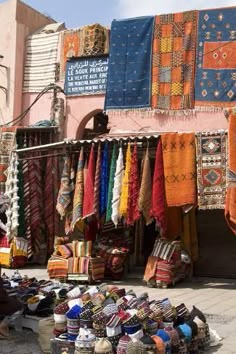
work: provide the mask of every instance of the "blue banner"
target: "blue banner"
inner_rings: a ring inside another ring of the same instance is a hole
[[[64,90],[66,95],[90,95],[104,93],[106,92],[107,79],[108,67],[108,56],[104,57],[88,58],[79,58],[68,61],[66,65],[65,79],[65,83]]]

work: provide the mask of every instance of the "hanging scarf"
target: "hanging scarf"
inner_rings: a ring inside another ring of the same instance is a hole
[[[66,156],[64,163],[64,167],[62,172],[61,181],[60,187],[58,195],[56,209],[61,217],[62,220],[65,215],[68,207],[71,202],[70,178],[70,174],[71,162],[70,156]]]
[[[101,172],[100,191],[100,216],[101,216],[105,213],[107,205],[108,189],[108,143],[106,143],[104,147],[102,157]]]
[[[98,221],[99,221],[100,217],[99,211],[100,201],[100,189],[101,171],[101,146],[99,143],[98,148],[96,164],[95,180],[94,185],[94,213]]]
[[[78,221],[82,218],[83,194],[84,196],[84,175],[83,171],[84,163],[84,149],[82,145],[80,152],[77,168],[75,190],[73,202],[72,223],[71,225],[73,230]]]
[[[119,149],[119,153],[118,158],[116,164],[116,170],[115,174],[113,191],[112,206],[112,214],[111,218],[116,227],[117,227],[119,219],[120,219],[119,210],[120,199],[121,193],[121,184],[123,177],[124,170],[123,159],[123,154],[121,146]]]
[[[152,222],[152,218],[150,214],[151,205],[152,201],[152,192],[151,187],[152,183],[151,176],[151,171],[149,155],[149,151],[148,147],[147,147],[144,159],[142,176],[141,185],[138,202],[139,209],[143,214],[144,217],[146,221],[146,225],[148,225]]]
[[[139,187],[140,189],[139,182],[138,159],[137,148],[137,144],[135,144],[132,156],[131,167],[129,179],[129,194],[128,199],[127,220],[127,225],[133,225],[135,221],[139,219],[140,215],[139,209],[138,207]]]
[[[122,181],[121,193],[121,197],[119,211],[120,215],[126,217],[127,213],[128,204],[129,188],[129,181],[131,166],[131,147],[129,142],[128,145],[126,155],[126,163],[124,175]]]
[[[167,230],[167,223],[166,206],[165,189],[164,170],[162,150],[162,146],[161,139],[159,139],[157,144],[156,151],[155,163],[153,180],[152,193],[152,204],[150,214],[155,218],[157,223],[160,227],[161,231],[161,235],[164,236]]]
[[[86,174],[85,187],[84,199],[83,204],[83,218],[85,218],[93,214],[94,214],[94,186],[95,170],[94,151],[94,145],[92,145],[90,153],[88,165],[88,169]]]
[[[108,192],[107,210],[106,213],[106,222],[110,221],[111,220],[112,210],[112,205],[113,191],[115,174],[116,168],[117,150],[117,146],[115,143],[113,146],[113,150],[112,155],[110,169],[109,181]]]

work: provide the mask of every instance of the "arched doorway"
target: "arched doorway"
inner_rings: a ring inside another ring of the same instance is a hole
[[[76,138],[76,139],[80,140],[81,139],[91,139],[95,137],[104,133],[108,133],[109,131],[107,128],[108,120],[108,116],[104,114],[103,110],[101,109],[95,109],[87,114],[81,121],[77,129]]]

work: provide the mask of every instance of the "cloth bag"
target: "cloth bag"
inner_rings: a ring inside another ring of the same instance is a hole
[[[50,354],[51,352],[51,339],[54,337],[53,332],[55,323],[53,317],[51,316],[52,317],[45,318],[39,321],[38,328],[38,341],[42,351],[43,351],[44,354]]]

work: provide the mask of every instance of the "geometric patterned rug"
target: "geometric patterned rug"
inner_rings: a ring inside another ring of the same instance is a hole
[[[207,132],[197,133],[197,171],[198,193],[198,203],[199,209],[224,209],[225,204],[226,188],[227,155],[227,138],[226,133],[222,131],[223,132],[217,132],[209,133]]]

